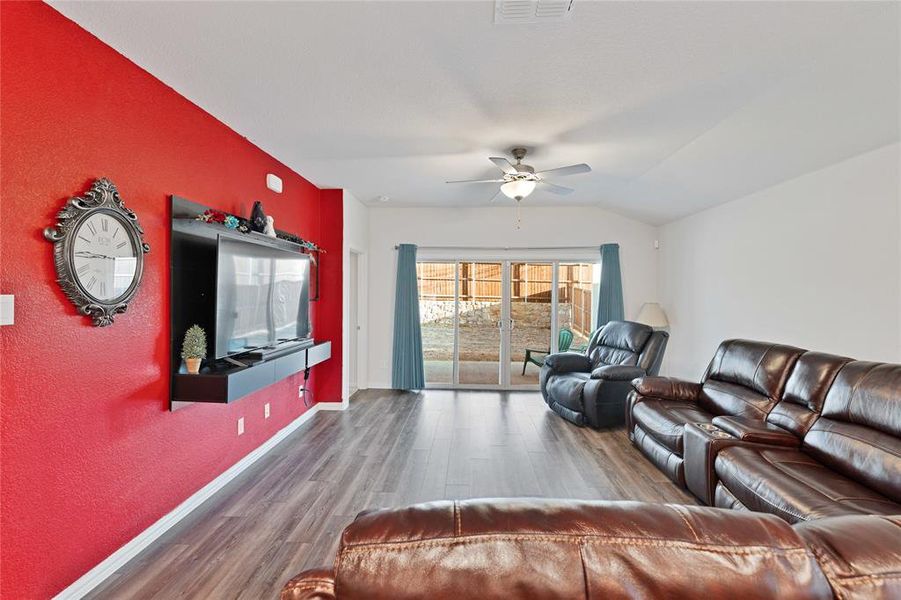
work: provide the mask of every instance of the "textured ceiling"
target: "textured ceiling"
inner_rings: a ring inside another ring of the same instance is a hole
[[[575,2],[572,18],[565,22],[519,25],[494,25],[492,2],[52,2],[53,6],[249,139],[321,187],[345,187],[367,204],[384,194],[392,205],[471,206],[486,204],[496,191],[491,184],[446,185],[444,180],[476,178],[498,173],[486,159],[521,143],[536,150],[526,161],[540,169],[587,161],[595,171],[556,180],[578,190],[566,199],[536,191],[527,203],[597,205],[653,223],[662,223],[725,202],[899,139],[899,4],[894,2],[699,2]]]

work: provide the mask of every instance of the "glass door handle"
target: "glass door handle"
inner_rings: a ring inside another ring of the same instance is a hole
[[[515,329],[515,320],[511,318],[510,320],[509,318],[510,328],[511,330]]]

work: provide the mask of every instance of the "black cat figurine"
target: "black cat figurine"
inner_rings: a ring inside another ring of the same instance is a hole
[[[262,234],[265,230],[267,222],[265,213],[263,211],[262,204],[260,201],[256,201],[253,206],[250,218],[251,229]]]

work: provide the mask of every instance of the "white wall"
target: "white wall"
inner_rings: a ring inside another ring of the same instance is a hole
[[[655,227],[594,207],[527,207],[522,209],[522,229],[515,229],[513,208],[509,206],[474,208],[405,208],[371,207],[369,211],[369,388],[390,387],[396,259],[395,244],[411,243],[423,246],[485,246],[496,247],[591,246],[591,251],[561,253],[560,258],[597,258],[595,247],[603,243],[613,242],[620,243],[626,317],[634,318],[643,302],[657,300],[657,259],[653,244],[657,231]],[[504,253],[505,258],[517,258],[517,252]]]
[[[350,377],[350,301],[352,292],[356,292],[358,301],[358,317],[360,329],[358,336],[358,387],[365,388],[367,368],[367,335],[368,331],[367,314],[368,299],[367,266],[369,239],[369,209],[355,198],[349,191],[344,190],[343,195],[343,299],[342,390],[342,400],[345,404],[349,399]],[[358,268],[359,276],[362,281],[359,289],[354,290],[350,280],[350,255],[352,251],[360,253]]]
[[[899,144],[893,144],[661,227],[660,234],[660,298],[671,322],[671,337],[664,372],[697,381],[720,341],[734,336],[793,344],[810,349],[870,360],[901,362],[901,205],[899,173]]]

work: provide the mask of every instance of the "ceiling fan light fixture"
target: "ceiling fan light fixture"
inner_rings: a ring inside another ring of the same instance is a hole
[[[517,179],[503,184],[500,188],[501,192],[510,199],[520,200],[530,195],[534,190],[537,182],[523,179]]]

